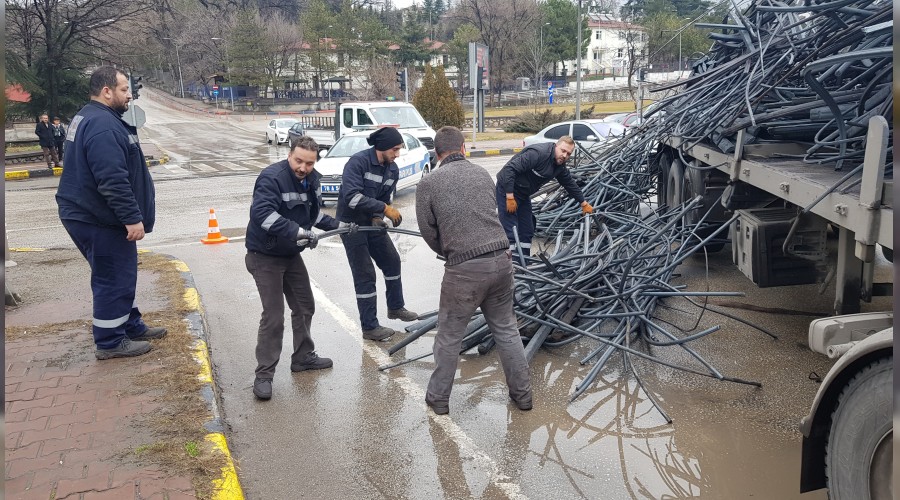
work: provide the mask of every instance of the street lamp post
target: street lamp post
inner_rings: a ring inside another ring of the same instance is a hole
[[[227,40],[219,37],[211,37],[211,40],[216,41],[221,41],[225,42],[224,48],[225,50],[225,71],[229,76],[229,91],[231,103],[231,108],[234,112],[234,101],[233,96],[234,88],[234,83],[230,81],[230,77],[228,51],[227,46],[228,48]]]
[[[582,19],[583,15],[582,6],[582,0],[578,0],[577,40],[576,61],[576,96],[575,119],[580,121],[581,117],[581,71],[582,39]]]
[[[536,80],[538,80],[538,92],[543,88],[543,84],[542,80],[543,72],[544,48],[543,37],[543,32],[544,26],[550,25],[550,22],[544,22],[540,27],[540,46],[538,68],[537,70],[538,74]]]
[[[164,39],[172,41],[175,48],[176,54],[176,59],[178,67],[179,78],[181,93],[181,98],[185,98],[183,79],[182,70],[180,62],[180,57],[178,49],[178,43],[173,39],[168,37],[164,37]]]
[[[663,33],[677,33],[678,39],[678,70],[680,73],[683,69],[682,60],[682,37],[683,27],[677,30],[662,30]]]

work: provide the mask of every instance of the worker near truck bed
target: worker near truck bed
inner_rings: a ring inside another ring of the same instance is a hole
[[[391,220],[394,227],[399,226],[402,220],[401,213],[390,205],[399,177],[399,170],[395,161],[404,145],[402,135],[395,128],[383,127],[369,135],[367,141],[372,147],[354,154],[344,167],[336,214],[342,225],[379,226],[386,229],[385,217]],[[408,322],[418,319],[418,315],[406,309],[402,290],[400,257],[386,231],[353,231],[341,235],[342,240],[352,273],[363,336],[366,340],[383,341],[389,339],[397,331],[380,325],[377,316],[376,277],[373,261],[383,273],[386,287],[387,315],[389,319],[397,319]]]
[[[519,409],[526,411],[532,408],[532,389],[530,375],[513,308],[513,270],[508,240],[494,213],[493,182],[486,170],[466,160],[463,135],[457,128],[448,126],[436,131],[435,148],[440,167],[423,179],[417,189],[416,213],[421,235],[430,248],[447,260],[441,287],[437,334],[434,341],[435,368],[429,382],[425,398],[427,404],[437,414],[449,414],[449,399],[456,373],[461,345],[473,313],[480,308],[496,342],[510,397]]]
[[[497,180],[495,193],[500,221],[510,242],[511,249],[515,251],[516,239],[512,228],[517,227],[518,239],[523,254],[530,255],[531,243],[535,230],[532,212],[531,197],[547,182],[554,178],[580,205],[583,214],[591,214],[594,208],[585,200],[582,192],[570,174],[565,164],[575,149],[574,140],[569,136],[563,136],[555,143],[543,143],[528,146],[509,160],[496,176]]]
[[[316,248],[318,236],[311,229],[313,225],[322,230],[338,229],[338,221],[321,211],[318,196],[320,174],[314,170],[319,145],[310,137],[302,136],[291,142],[288,157],[265,168],[257,177],[254,188],[245,244],[247,251],[245,263],[257,286],[262,306],[255,352],[257,361],[253,392],[258,399],[267,400],[272,397],[272,379],[282,351],[284,327],[284,304],[286,300],[291,310],[293,345],[290,368],[292,372],[332,368],[332,359],[317,356],[310,331],[315,305],[308,272],[300,253],[307,248]]]

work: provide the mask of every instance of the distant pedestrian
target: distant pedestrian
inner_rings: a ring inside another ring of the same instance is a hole
[[[255,354],[257,361],[253,391],[256,397],[267,401],[272,395],[272,382],[282,349],[284,326],[284,304],[286,299],[291,311],[291,320],[293,335],[293,349],[290,368],[292,372],[330,368],[333,364],[331,359],[317,356],[310,331],[315,305],[307,269],[300,254],[306,248],[314,249],[317,245],[317,235],[310,229],[313,225],[324,230],[338,229],[338,222],[319,209],[320,175],[314,168],[318,153],[318,144],[310,136],[301,136],[291,143],[287,158],[265,168],[256,179],[246,236],[246,266],[256,282],[263,309],[259,325]]]
[[[463,135],[456,127],[442,127],[436,134],[434,142],[438,168],[421,180],[417,188],[416,214],[420,233],[430,248],[446,259],[438,312],[438,329],[433,348],[435,367],[426,391],[426,403],[437,414],[449,413],[449,401],[463,338],[472,315],[480,307],[496,343],[511,398],[520,410],[531,410],[533,402],[530,375],[513,308],[513,269],[508,239],[496,215],[493,181],[485,169],[466,160]]]
[[[90,100],[72,120],[67,140],[65,165],[56,196],[62,224],[91,267],[91,285],[93,297],[93,332],[97,359],[139,356],[152,350],[148,340],[161,338],[167,334],[165,327],[149,328],[143,321],[135,300],[138,269],[136,242],[152,231],[155,223],[155,189],[140,146],[136,129],[120,119],[132,97],[126,75],[115,68],[104,66],[94,71],[90,79]]]
[[[63,159],[64,145],[66,132],[66,128],[62,125],[59,117],[54,117],[51,126],[51,130],[58,159]]]
[[[336,214],[341,223],[354,223],[360,226],[378,226],[386,228],[385,217],[391,220],[394,227],[399,226],[402,220],[401,214],[390,204],[399,178],[399,170],[395,161],[404,145],[402,134],[393,127],[384,127],[372,133],[366,141],[373,147],[354,154],[344,167]],[[400,257],[386,231],[356,231],[341,235],[352,273],[364,340],[385,341],[396,333],[393,329],[380,325],[377,318],[376,275],[372,260],[383,272],[386,286],[387,318],[409,322],[418,319],[418,315],[406,309],[402,290]]]
[[[516,240],[512,227],[516,227],[521,248],[524,255],[530,255],[531,244],[535,229],[532,214],[531,197],[547,182],[554,179],[579,203],[584,214],[592,214],[593,208],[585,199],[580,189],[566,167],[566,162],[575,149],[574,140],[569,136],[563,136],[555,143],[542,143],[529,146],[511,158],[496,176],[496,202],[500,221],[515,252]]]
[[[43,152],[44,160],[47,165],[48,169],[52,169],[54,166],[58,167],[60,166],[52,131],[47,114],[42,114],[39,121],[36,126],[35,133],[38,136],[39,144]]]

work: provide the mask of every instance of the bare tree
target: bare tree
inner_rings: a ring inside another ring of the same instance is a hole
[[[485,44],[489,47],[491,71],[490,75],[492,88],[496,89],[498,100],[502,94],[503,75],[507,65],[507,61],[515,52],[522,34],[533,30],[533,25],[539,20],[539,10],[535,0],[507,0],[500,2],[493,0],[460,0],[458,6],[461,15],[478,29]]]
[[[270,80],[273,94],[277,88],[277,83],[283,76],[290,63],[300,51],[302,40],[300,27],[288,21],[279,13],[264,20],[258,16],[257,19],[263,29],[264,37],[266,46],[263,51],[264,56],[263,67]]]

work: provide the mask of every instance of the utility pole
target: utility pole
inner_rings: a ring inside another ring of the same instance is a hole
[[[408,71],[408,67],[405,66],[403,70],[404,74],[403,78],[405,83],[404,89],[405,97],[405,102],[409,103],[409,86]]]
[[[179,76],[181,95],[182,100],[185,96],[183,80],[182,70],[180,62],[180,57],[178,49],[178,44],[173,38],[165,37],[162,39],[171,40],[175,48]]]
[[[581,69],[582,49],[583,42],[582,39],[582,19],[583,15],[582,6],[582,0],[578,0],[577,40],[576,79],[576,96],[575,117],[576,121],[581,119],[581,79],[582,73]]]

